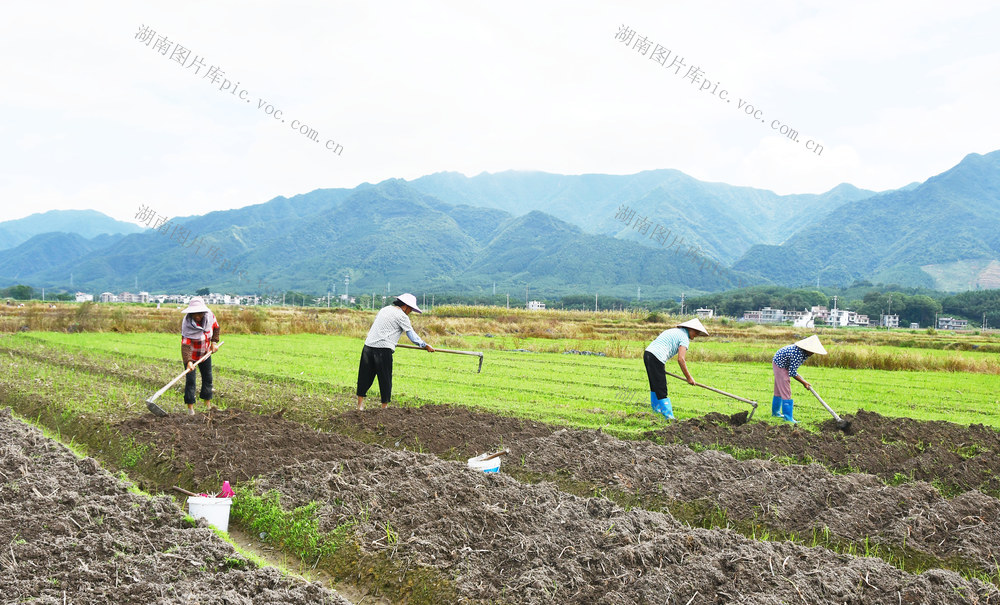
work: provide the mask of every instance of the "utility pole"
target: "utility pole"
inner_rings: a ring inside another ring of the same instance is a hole
[[[495,298],[496,292],[496,284],[494,280],[493,285],[493,295]]]
[[[641,286],[637,286],[637,301],[638,303],[641,299]]]
[[[345,275],[345,291],[346,301],[345,299],[346,304],[349,304],[349,285],[350,279],[349,275]]]
[[[506,296],[506,308],[509,309],[509,293],[507,293]]]
[[[598,310],[598,295],[599,294],[595,293],[595,304],[594,311],[597,312]]]
[[[684,303],[685,297],[685,293],[682,292],[680,303],[680,315],[684,315],[684,308],[685,304]]]

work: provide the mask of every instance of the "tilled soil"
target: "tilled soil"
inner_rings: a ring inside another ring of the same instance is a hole
[[[723,446],[757,450],[773,456],[788,456],[804,461],[817,461],[833,469],[871,473],[889,481],[908,479],[936,482],[947,494],[977,489],[997,496],[1000,491],[1000,432],[980,424],[967,426],[941,421],[925,421],[885,416],[860,409],[855,416],[845,415],[844,419],[852,421],[850,434],[838,431],[832,418],[822,424],[820,433],[762,422],[752,422],[739,426],[732,426],[725,415],[714,414],[673,424],[646,435],[670,443],[697,444],[712,447]]]
[[[857,414],[843,416],[852,421],[850,434],[839,431],[832,419],[823,423],[818,433],[786,425],[752,421],[746,424],[734,423],[732,417],[716,413],[670,424],[644,436],[650,441],[709,447],[755,450],[764,456],[789,457],[803,463],[818,462],[836,471],[870,473],[892,483],[914,480],[932,482],[949,495],[974,490],[1000,496],[1000,431],[981,425],[966,426],[940,421],[920,421],[904,418],[887,417],[860,409]],[[351,411],[331,420],[332,428],[340,432],[360,431],[378,438],[383,435],[400,440],[409,447],[422,447],[441,454],[454,447],[465,453],[482,452],[519,437],[544,435],[558,428],[447,406],[424,406],[420,408],[394,408],[375,410],[360,418]],[[442,422],[448,428],[439,430]]]
[[[275,604],[348,603],[319,585],[298,582],[270,568],[257,568],[204,525],[187,527],[182,510],[168,497],[149,498],[128,491],[128,487],[103,470],[93,458],[79,459],[61,445],[13,418],[9,409],[0,410],[0,600],[4,602],[115,604],[126,603]]]
[[[888,486],[870,473],[833,474],[821,465],[785,465],[766,460],[739,461],[715,449],[697,453],[684,446],[622,440],[595,431],[557,430],[513,419],[442,406],[426,406],[422,408],[392,408],[362,415],[347,412],[332,423],[340,429],[390,444],[420,445],[433,452],[463,458],[504,444],[513,451],[508,463],[544,477],[559,472],[588,485],[638,495],[655,508],[692,510],[691,503],[704,513],[724,512],[724,521],[760,526],[783,535],[794,534],[809,543],[853,543],[860,549],[876,545],[890,548],[898,556],[918,558],[918,568],[947,561],[950,566],[994,574],[1000,552],[1000,500],[972,490],[949,500],[924,481]],[[947,439],[946,427],[937,427],[932,437]]]
[[[217,411],[210,424],[204,416],[137,420],[119,428],[162,451],[178,450],[176,465],[191,460],[200,480],[211,481],[242,468],[244,474],[265,473],[257,489],[278,489],[287,508],[318,500],[323,527],[329,530],[348,522],[361,548],[416,565],[435,567],[453,576],[463,599],[531,603],[905,603],[1000,603],[998,589],[939,569],[913,576],[877,559],[846,557],[821,548],[807,548],[785,542],[757,542],[729,531],[690,529],[667,514],[638,509],[627,511],[604,498],[577,498],[548,483],[529,485],[506,476],[473,472],[464,465],[429,455],[362,444],[342,436],[323,434],[281,418]],[[562,446],[561,468],[573,468],[572,460],[608,448],[608,460],[621,469],[633,462],[626,451],[610,451],[629,442],[599,441],[593,449],[562,440],[573,435],[610,439],[597,433],[567,430],[544,437],[544,426],[500,419],[505,444],[515,449],[534,440],[553,457]],[[469,447],[469,443],[486,444],[485,451],[498,445],[485,426],[471,426],[466,434],[438,418],[436,436],[397,431],[422,447]],[[394,415],[402,428],[418,421],[434,427],[433,412],[391,410],[346,414],[389,434]],[[639,444],[678,456],[685,448]],[[185,442],[212,444],[178,451]]]

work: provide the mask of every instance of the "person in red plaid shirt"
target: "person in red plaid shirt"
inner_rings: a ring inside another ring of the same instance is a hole
[[[182,335],[182,361],[188,370],[194,370],[194,362],[203,357],[210,351],[214,353],[218,348],[220,333],[219,325],[214,315],[208,308],[201,297],[194,297],[189,302],[187,308],[183,310],[184,316],[181,327]],[[206,403],[206,409],[211,410],[211,401],[213,389],[211,356],[200,363],[197,367],[200,372],[202,381],[199,397]],[[196,379],[194,371],[189,371],[186,376],[184,398],[189,410],[189,414],[193,415],[196,396]]]

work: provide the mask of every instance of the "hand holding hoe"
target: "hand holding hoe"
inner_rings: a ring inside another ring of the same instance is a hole
[[[186,369],[153,395],[146,400],[147,409],[155,415],[163,417],[168,415],[167,412],[154,403],[157,399],[178,381],[192,370],[193,369]],[[213,354],[211,350],[193,364],[195,367]],[[221,347],[224,341],[218,343],[217,347]]]

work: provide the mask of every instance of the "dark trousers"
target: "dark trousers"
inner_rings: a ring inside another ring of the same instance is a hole
[[[665,364],[649,351],[645,351],[643,359],[648,379],[650,391],[654,392],[658,399],[663,399],[668,397],[665,369]]]
[[[378,380],[381,403],[389,403],[391,399],[393,354],[393,350],[386,348],[375,348],[365,345],[362,351],[359,366],[356,394],[360,397],[365,397],[376,376]]]
[[[212,358],[210,357],[200,363],[196,369],[200,372],[202,381],[200,392],[200,398],[207,401],[211,400],[213,392],[212,365]],[[194,404],[196,400],[196,379],[195,372],[188,372],[185,378],[185,385],[184,400],[186,404]],[[187,367],[185,362],[184,367]]]

